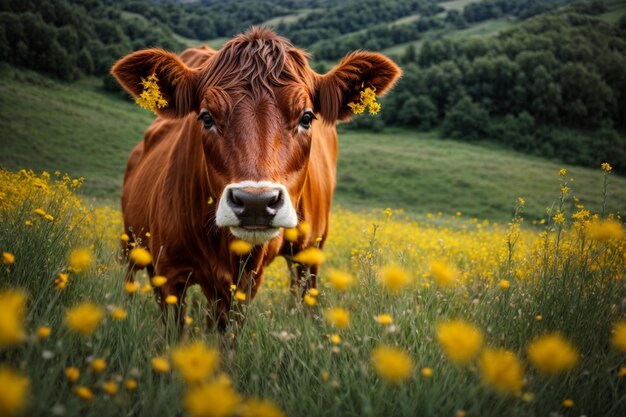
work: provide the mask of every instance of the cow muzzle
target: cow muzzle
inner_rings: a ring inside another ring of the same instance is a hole
[[[287,190],[283,185],[267,181],[244,181],[227,185],[223,192],[218,205],[216,216],[216,224],[220,227],[228,227],[234,236],[254,244],[261,244],[277,236],[281,227],[289,228],[297,226],[297,216],[290,199]]]

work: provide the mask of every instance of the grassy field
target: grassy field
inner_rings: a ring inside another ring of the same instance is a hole
[[[440,139],[434,133],[426,134],[400,130],[381,134],[346,132],[340,134],[340,154],[336,203],[352,208],[402,208],[417,215],[440,211],[451,214],[461,211],[465,216],[501,220],[509,219],[516,198],[523,195],[527,200],[527,213],[533,218],[539,218],[556,197],[554,189],[555,174],[562,164],[482,145],[476,145]],[[101,91],[98,80],[87,80],[72,84],[56,82],[32,72],[4,68],[0,74],[0,166],[13,170],[25,167],[36,170],[59,171],[86,178],[82,193],[116,205],[125,165],[130,150],[142,137],[153,116],[130,101]],[[597,201],[600,173],[577,167],[567,167],[577,182],[572,188],[585,204]],[[611,209],[623,211],[626,206],[626,179],[613,177]]]
[[[270,19],[262,23],[263,26],[267,26],[274,27],[281,23],[288,24],[296,23],[295,22],[304,17],[315,9],[300,9],[291,14],[282,16],[278,16]]]
[[[613,24],[626,14],[626,3],[622,0],[604,0],[605,3],[607,3],[608,8],[607,12],[601,15],[600,17],[609,23]]]
[[[4,67],[1,71],[0,90],[0,165],[13,170],[25,167],[39,171],[43,170],[67,172],[74,176],[82,176],[89,178],[84,188],[85,194],[97,197],[116,197],[119,193],[125,162],[130,150],[141,138],[152,117],[150,113],[142,110],[130,101],[122,100],[118,95],[103,93],[100,80],[88,79],[72,84],[59,83],[31,71],[22,71]]]
[[[192,417],[261,416],[517,416],[576,415],[616,417],[626,414],[626,287],[626,244],[623,227],[616,222],[594,219],[582,210],[568,210],[566,193],[559,202],[565,217],[548,216],[544,230],[519,228],[519,216],[508,227],[447,216],[415,221],[393,211],[361,213],[335,209],[318,293],[310,292],[304,302],[289,298],[284,260],[271,266],[260,293],[252,303],[240,302],[231,311],[231,321],[223,335],[204,325],[208,307],[198,289],[189,290],[186,336],[180,341],[172,319],[173,304],[164,318],[154,302],[148,278],[139,273],[137,287],[123,285],[124,267],[119,254],[120,213],[103,208],[92,210],[74,196],[72,180],[58,181],[26,174],[13,174],[0,170],[0,250],[3,264],[0,275],[0,415],[163,416],[183,415]],[[456,169],[453,165],[440,167],[442,173]]]

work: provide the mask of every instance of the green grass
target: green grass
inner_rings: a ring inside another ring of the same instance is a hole
[[[443,211],[450,213],[461,211],[465,216],[502,220],[510,219],[516,197],[524,197],[527,202],[526,214],[531,218],[540,218],[556,198],[555,189],[558,183],[558,171],[564,164],[518,153],[486,144],[478,145],[442,140],[435,133],[427,134],[401,130],[393,132],[377,134],[364,132],[341,134],[336,201],[346,206],[355,208],[367,206],[401,208],[418,213]],[[567,166],[569,176],[576,178],[571,187],[582,203],[598,209],[602,177],[601,170]],[[626,179],[614,175],[611,179],[611,210],[626,211]]]
[[[34,72],[3,67],[0,73],[0,165],[12,170],[24,168],[42,170],[67,172],[73,176],[83,176],[87,178],[84,189],[85,194],[97,197],[117,197],[120,191],[122,175],[130,149],[139,142],[153,117],[151,113],[141,109],[129,100],[123,100],[117,95],[104,92],[100,86],[102,81],[95,79],[85,79],[79,82],[70,84],[53,81]]]
[[[439,3],[438,5],[446,9],[447,10],[453,10],[462,11],[465,6],[471,3],[474,3],[478,1],[474,0],[453,0],[451,1],[447,1]]]
[[[499,19],[493,19],[473,25],[465,29],[460,30],[450,31],[445,37],[452,39],[465,39],[475,37],[491,36],[496,34],[515,25],[517,23],[507,18],[501,18]]]
[[[611,24],[616,23],[622,16],[626,15],[626,3],[622,0],[603,0],[608,6],[607,12],[599,16],[602,19]]]
[[[270,399],[290,416],[453,416],[462,409],[470,416],[546,416],[551,414],[620,417],[626,410],[626,383],[616,375],[626,356],[611,346],[611,328],[617,320],[625,319],[624,240],[608,243],[581,241],[573,234],[548,229],[550,245],[528,261],[525,253],[510,266],[531,265],[520,280],[510,275],[504,262],[492,266],[493,279],[483,276],[464,255],[453,260],[466,267],[467,277],[453,288],[419,285],[426,281],[417,271],[429,260],[408,256],[401,238],[389,243],[381,238],[387,225],[381,217],[372,216],[370,221],[379,224],[378,235],[368,232],[333,237],[332,246],[344,242],[323,267],[318,305],[313,309],[291,300],[284,290],[264,286],[254,303],[233,310],[230,330],[224,336],[205,326],[206,307],[198,290],[188,295],[189,312],[195,323],[187,328],[186,340],[201,340],[220,351],[220,367],[242,396]],[[157,355],[169,358],[179,341],[170,316],[163,321],[151,294],[126,295],[122,288],[124,269],[110,238],[71,228],[77,209],[53,195],[49,201],[33,189],[15,207],[0,210],[0,250],[15,253],[15,264],[0,268],[0,289],[19,287],[28,294],[25,330],[29,337],[19,346],[2,347],[2,365],[18,369],[31,379],[31,402],[24,416],[49,416],[54,409],[85,417],[183,415],[183,397],[188,390],[177,372],[159,374],[151,370],[150,360]],[[483,332],[486,347],[508,349],[525,367],[522,392],[533,397],[500,394],[482,381],[478,358],[465,367],[453,364],[437,341],[437,323],[458,318],[471,322]],[[544,376],[531,366],[525,347],[537,336],[558,331],[580,352],[579,364],[557,376]],[[407,380],[398,385],[388,383],[375,372],[370,356],[374,347],[395,346],[408,354],[413,362]],[[69,330],[65,322],[66,309],[88,299],[105,310],[104,320],[92,336],[80,336]],[[95,246],[95,263],[82,273],[71,273],[69,286],[60,293],[54,289],[53,278],[67,267],[67,255],[74,246]],[[395,296],[378,284],[379,268],[390,263],[401,263],[413,280]],[[330,267],[350,272],[356,278],[352,289],[342,294],[327,284],[327,272]],[[345,307],[351,315],[349,328],[334,329],[323,316],[327,307]],[[475,260],[490,256],[457,240],[437,241],[436,230],[432,246],[451,251],[460,244],[463,254]],[[121,387],[116,397],[105,396],[100,385],[106,380],[121,381],[131,377],[138,381],[137,391],[127,392]],[[32,228],[24,225],[35,206],[55,215],[54,223],[36,219]],[[78,384],[91,388],[96,396],[88,403],[78,399],[71,389]],[[109,366],[102,375],[89,371],[93,358],[104,358]],[[65,380],[64,371],[70,366],[79,368],[81,375],[75,385]],[[124,321],[112,321],[110,311],[115,306],[121,306],[129,313]],[[49,340],[37,340],[33,334],[42,324],[53,329]],[[374,322],[374,315],[389,313],[394,321],[391,327]],[[0,304],[0,321],[12,315],[12,307]],[[504,291],[496,283],[502,278],[509,278],[511,287]],[[566,410],[561,405],[566,398],[574,399],[574,409]],[[421,377],[420,368],[433,368],[432,378]],[[338,333],[342,342],[333,346],[328,336]],[[455,167],[441,166],[441,173],[453,172]],[[465,234],[480,233],[474,224]]]
[[[340,150],[336,202],[354,208],[386,207],[403,208],[413,213],[422,214],[444,210],[453,213],[458,210],[468,216],[504,220],[509,218],[515,199],[520,195],[528,200],[527,213],[537,219],[554,199],[555,173],[563,164],[497,148],[491,145],[465,143],[439,139],[435,133],[425,134],[401,129],[386,133],[340,132]],[[32,72],[5,68],[0,73],[0,166],[13,170],[24,168],[66,172],[74,176],[84,176],[86,181],[82,191],[85,195],[113,201],[119,197],[126,160],[132,147],[143,137],[143,132],[154,117],[151,113],[141,109],[130,101],[101,91],[98,80],[90,79],[71,84],[56,82]],[[598,199],[599,171],[576,167],[567,167],[576,180],[572,188],[585,204]],[[626,179],[612,176],[612,209],[623,211],[626,207]]]
[[[281,23],[288,24],[292,24],[296,22],[300,19],[304,17],[316,9],[304,8],[306,9],[299,9],[294,11],[294,13],[288,15],[278,16],[272,18],[265,21],[260,25],[264,26],[275,27]]]

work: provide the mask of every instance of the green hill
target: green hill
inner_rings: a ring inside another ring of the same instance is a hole
[[[526,197],[529,217],[538,218],[558,195],[557,171],[564,164],[525,155],[484,144],[469,144],[451,140],[440,140],[435,133],[428,134],[399,129],[380,134],[349,131],[340,133],[340,154],[336,203],[356,209],[379,207],[405,208],[409,213],[420,214],[441,211],[450,215],[459,211],[468,216],[504,220],[509,219],[516,197]],[[5,66],[0,71],[0,165],[13,170],[24,168],[53,171],[57,170],[87,178],[82,193],[117,204],[126,160],[130,150],[140,139],[153,116],[127,100],[103,91],[96,79],[87,79],[74,83],[59,82],[27,70],[19,70]],[[583,202],[598,201],[601,178],[599,170],[568,166],[571,175],[577,179],[571,187]],[[610,209],[623,211],[626,206],[626,179],[613,175],[611,183]]]

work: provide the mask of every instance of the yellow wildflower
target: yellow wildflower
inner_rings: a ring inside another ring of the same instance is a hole
[[[43,218],[48,221],[53,221],[54,219],[54,217],[52,215],[48,214],[46,214]]]
[[[354,280],[352,276],[346,273],[341,272],[336,270],[330,270],[328,273],[328,279],[331,284],[336,290],[341,291],[346,291],[352,284]]]
[[[150,280],[152,285],[155,287],[160,287],[166,283],[167,282],[167,278],[163,276],[157,275]]]
[[[5,265],[12,265],[15,261],[15,256],[11,253],[7,252],[3,252],[2,255],[2,263]]]
[[[617,375],[620,378],[626,376],[626,366],[619,368]]]
[[[319,294],[319,290],[316,288],[310,288],[307,293],[314,297],[317,297]]]
[[[157,77],[155,72],[146,79],[141,78],[141,82],[143,86],[143,91],[136,99],[136,103],[143,108],[151,111],[156,114],[157,109],[165,108],[168,104],[167,100],[161,94],[158,83],[159,79]]]
[[[178,301],[178,297],[174,295],[170,295],[165,298],[165,303],[169,305],[173,305],[177,303]]]
[[[85,302],[71,308],[66,311],[66,324],[73,331],[86,335],[93,333],[102,321],[103,313],[99,307],[89,302]]]
[[[567,174],[567,170],[565,168],[561,168],[559,171],[559,175],[562,177],[565,177]]]
[[[624,227],[620,222],[615,220],[610,219],[608,220],[600,220],[592,222],[588,225],[587,233],[590,239],[602,242],[605,242],[614,239],[621,239],[624,235]]]
[[[409,277],[408,273],[401,268],[397,266],[388,266],[382,270],[380,277],[380,281],[384,287],[388,289],[392,294],[396,294],[409,283]]]
[[[420,372],[423,377],[428,378],[432,377],[433,373],[433,372],[432,368],[427,367],[423,367]]]
[[[434,278],[436,283],[441,287],[445,287],[453,284],[456,279],[458,275],[458,271],[454,267],[450,266],[443,262],[437,261],[433,261],[430,265],[431,269],[431,273]]]
[[[323,263],[325,259],[324,253],[319,249],[315,247],[310,247],[300,252],[293,257],[293,260],[298,263],[311,266],[312,265],[319,265]]]
[[[55,289],[60,291],[66,288],[67,285],[69,281],[69,275],[65,273],[59,273],[56,278],[54,282],[55,286]]]
[[[363,104],[355,102],[350,102],[352,103],[348,103],[348,107],[351,109],[352,113],[356,115],[361,114],[365,111],[366,107]]]
[[[18,290],[7,289],[0,292],[0,349],[6,346],[16,345],[24,341],[26,336],[24,328],[24,318],[26,307],[26,297],[24,293]]]
[[[309,222],[303,221],[299,223],[297,227],[300,232],[303,235],[308,235],[311,229]]]
[[[541,336],[535,340],[527,347],[528,358],[535,368],[546,374],[556,374],[570,370],[577,364],[579,355],[575,348],[558,333]]]
[[[33,209],[33,213],[43,218],[46,214],[46,213],[42,208],[38,208],[34,210]]]
[[[535,317],[535,321],[542,321],[542,315],[536,315]]]
[[[150,253],[146,249],[141,247],[138,247],[131,250],[130,254],[130,258],[132,262],[139,266],[143,267],[148,265],[152,263],[152,257]]]
[[[612,167],[608,162],[605,162],[601,164],[601,168],[604,172],[608,173],[612,171],[613,168]]]
[[[552,218],[553,221],[557,224],[562,224],[565,222],[565,218],[564,214],[560,211],[558,211]]]
[[[252,250],[253,246],[249,243],[245,241],[241,240],[235,240],[230,243],[230,251],[237,255],[242,256],[248,254]]]
[[[479,352],[483,342],[483,337],[481,331],[475,326],[460,320],[440,323],[436,326],[438,340],[448,357],[454,362],[461,365],[469,363]]]
[[[88,402],[92,401],[94,396],[93,393],[88,387],[84,386],[77,386],[75,387],[74,387],[73,391],[77,396],[83,400]]]
[[[97,374],[104,372],[106,369],[107,365],[106,361],[102,358],[98,358],[94,359],[91,365],[91,368],[94,373],[99,373]]]
[[[243,417],[283,417],[284,415],[281,409],[276,406],[273,402],[267,400],[257,399],[250,399],[245,402],[241,408],[240,415]]]
[[[192,317],[187,315],[186,317],[185,315],[185,324],[190,325],[193,323],[193,319]]]
[[[354,114],[362,114],[367,107],[370,114],[375,115],[379,113],[381,106],[376,100],[375,88],[371,88],[367,87],[360,92],[359,102],[348,103],[348,106]]]
[[[146,238],[150,238],[151,237],[151,233],[150,232],[146,232],[145,235]]]
[[[134,391],[137,387],[138,385],[137,381],[133,378],[129,378],[124,382],[124,386],[126,390],[130,391]]]
[[[233,414],[240,402],[240,397],[232,388],[229,382],[218,380],[216,381],[193,387],[184,395],[183,404],[186,412],[193,417],[225,417]]]
[[[499,283],[500,288],[502,289],[506,289],[510,288],[510,282],[507,280],[506,279],[502,279]]]
[[[131,294],[136,292],[140,288],[140,284],[138,282],[134,281],[126,281],[124,285],[124,289],[127,293]]]
[[[246,301],[246,295],[245,293],[240,291],[236,291],[235,294],[235,299],[242,302]]]
[[[120,307],[115,307],[111,312],[111,316],[113,320],[120,321],[124,320],[127,316],[127,314],[126,310]]]
[[[203,342],[194,342],[188,345],[179,346],[173,351],[172,356],[173,366],[187,383],[195,384],[204,381],[214,373],[219,363],[219,354],[217,350],[207,347]]]
[[[482,354],[479,365],[483,381],[494,388],[501,393],[510,394],[520,394],[523,383],[524,374],[522,365],[513,352],[502,349],[486,349]]]
[[[65,370],[65,375],[68,381],[72,382],[76,382],[80,376],[80,372],[78,368],[74,367],[70,367]]]
[[[344,329],[348,327],[350,322],[350,315],[348,311],[342,308],[330,308],[325,311],[325,317],[333,326],[337,328]]]
[[[374,349],[371,355],[371,361],[377,374],[382,378],[391,383],[397,384],[409,379],[413,371],[414,365],[410,356],[405,352],[397,348],[381,346]]]
[[[102,388],[104,392],[110,396],[115,396],[118,392],[119,388],[117,383],[111,380],[110,380],[103,382]]]
[[[296,228],[289,228],[284,230],[284,237],[286,241],[293,242],[297,242],[299,235],[298,229]]]
[[[70,270],[74,272],[81,272],[85,270],[91,266],[92,262],[92,254],[90,250],[82,248],[83,249],[78,249],[72,250],[69,256],[69,260]]]
[[[43,340],[47,339],[50,335],[51,333],[51,328],[46,326],[39,326],[36,331],[36,335],[39,340]]]
[[[331,343],[337,345],[341,343],[341,337],[337,334],[334,334],[330,335],[329,339]]]
[[[154,371],[158,373],[166,373],[170,371],[170,365],[166,358],[162,357],[155,357],[151,359],[151,364]]]
[[[571,399],[566,399],[562,402],[562,406],[565,408],[570,408],[574,406],[575,404],[573,400]]]
[[[314,297],[309,294],[305,294],[303,298],[304,303],[308,305],[308,306],[312,306],[316,305],[317,301],[315,297]]]
[[[143,294],[151,292],[154,289],[150,283],[146,283],[141,289],[141,291]],[[136,282],[136,288],[140,287],[139,286],[138,282],[137,284]]]
[[[122,240],[124,242],[128,242],[130,239],[129,235],[125,233],[123,233],[122,235],[121,233],[120,240]]]
[[[611,342],[613,346],[621,352],[626,353],[626,321],[621,321],[616,323],[613,328],[613,332]]]
[[[565,186],[562,186],[561,189],[561,193],[564,195],[568,194],[570,190],[569,187]]]
[[[377,323],[385,325],[391,324],[393,323],[393,319],[391,315],[387,314],[380,314],[374,318]]]
[[[0,416],[14,416],[22,413],[27,408],[30,388],[30,382],[27,377],[7,367],[0,365],[0,390]]]

